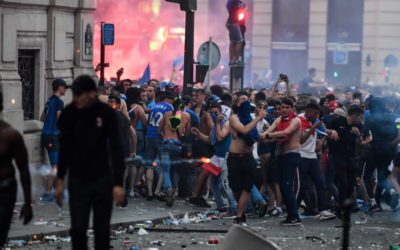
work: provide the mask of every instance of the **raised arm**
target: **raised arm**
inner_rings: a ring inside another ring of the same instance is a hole
[[[229,121],[232,127],[238,131],[240,133],[244,135],[247,135],[252,129],[256,127],[257,123],[262,120],[266,116],[266,112],[265,110],[261,110],[256,118],[245,126],[241,123],[237,115],[231,116],[229,119]]]
[[[222,115],[217,118],[216,131],[216,133],[217,141],[221,141],[225,139],[228,135],[230,131],[229,125],[229,121],[227,121],[223,124],[221,126],[221,122],[226,118]]]

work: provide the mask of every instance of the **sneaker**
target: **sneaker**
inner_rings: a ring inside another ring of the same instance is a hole
[[[282,220],[281,225],[284,226],[297,226],[301,225],[301,219],[299,218],[292,218],[288,217],[283,221]]]
[[[202,207],[209,208],[211,207],[206,201],[204,198],[195,197],[191,197],[190,199],[189,197],[189,203],[190,203],[197,206]]]
[[[274,208],[274,209],[267,212],[269,216],[276,217],[281,216],[283,213],[283,211],[280,211],[276,208]]]
[[[149,194],[146,198],[147,201],[152,201],[153,199],[153,195],[150,196]]]
[[[41,201],[52,202],[55,200],[54,195],[53,193],[48,193],[50,194],[43,194],[43,195],[40,199]]]
[[[318,212],[310,210],[306,210],[300,215],[305,216],[310,216],[308,217],[318,216],[319,214]]]
[[[370,209],[370,205],[364,204],[360,207],[360,211],[365,212],[369,210]]]
[[[399,203],[399,194],[396,193],[392,195],[391,202],[390,206],[392,210],[394,210],[398,207]]]
[[[237,224],[243,226],[243,227],[247,227],[247,225],[245,221],[244,222],[243,217],[235,217],[233,221],[233,224]]]
[[[319,215],[319,220],[322,221],[328,220],[336,218],[336,215],[332,213],[327,210],[323,210],[325,211],[321,211]]]
[[[120,205],[120,207],[124,208],[127,207],[128,203],[128,200],[127,195],[124,195],[124,199]]]
[[[236,217],[237,213],[237,212],[228,211],[228,212],[221,214],[221,218],[226,219],[231,219]]]
[[[376,212],[380,212],[381,210],[377,204],[376,204],[372,206],[371,206],[369,210],[368,209],[367,214],[372,214]]]
[[[217,208],[216,210],[220,213],[225,213],[229,210],[225,207],[221,207],[223,208]]]
[[[135,193],[134,190],[130,189],[132,190],[129,190],[128,197],[130,198],[134,198],[135,197]]]
[[[258,214],[260,218],[265,216],[267,212],[267,203],[263,203],[262,205],[261,203],[259,209]]]
[[[153,194],[153,198],[159,201],[165,201],[165,198],[160,194],[156,195],[158,194]]]
[[[166,199],[166,204],[168,207],[172,207],[174,202],[174,194],[172,190],[168,190],[167,196]]]

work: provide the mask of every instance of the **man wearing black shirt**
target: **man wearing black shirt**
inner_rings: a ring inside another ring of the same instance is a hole
[[[313,94],[315,91],[315,87],[319,86],[319,85],[314,83],[314,78],[316,75],[316,71],[318,71],[314,68],[310,68],[308,72],[309,73],[308,76],[307,76],[300,81],[299,86],[299,92],[300,94],[309,93]]]
[[[71,233],[73,249],[87,249],[87,238],[86,233],[88,226],[91,207],[94,210],[93,223],[95,235],[95,249],[109,249],[109,231],[113,196],[117,204],[121,203],[125,195],[122,187],[124,162],[118,131],[118,121],[114,110],[106,104],[100,102],[96,96],[96,84],[90,76],[82,75],[75,79],[72,85],[73,102],[66,107],[62,113],[58,122],[60,146],[59,163],[56,185],[56,201],[61,207],[64,193],[63,180],[68,170],[69,176],[69,188],[70,196],[69,203],[71,215]]]
[[[343,205],[345,200],[350,198],[353,192],[356,181],[356,163],[355,159],[356,153],[356,144],[361,144],[362,139],[361,134],[362,129],[363,111],[358,105],[353,105],[348,109],[348,114],[346,118],[339,116],[333,119],[326,124],[327,128],[336,131],[339,137],[339,139],[330,143],[329,152],[333,158],[335,167],[339,182],[339,203],[343,212]],[[338,217],[342,211],[338,211]]]
[[[381,210],[380,203],[381,198],[384,198],[386,203],[390,204],[393,198],[390,194],[391,186],[387,179],[390,173],[388,167],[393,159],[394,153],[392,143],[396,138],[398,134],[395,121],[397,117],[394,113],[386,111],[385,102],[383,98],[374,98],[370,104],[370,109],[371,115],[366,120],[363,133],[366,141],[368,141],[372,135],[370,157],[368,158],[363,178],[370,201],[370,206],[369,213],[377,212]],[[371,182],[372,175],[375,169],[377,169],[377,177],[378,185],[375,194],[373,192],[373,188]],[[384,192],[387,194],[381,197]]]

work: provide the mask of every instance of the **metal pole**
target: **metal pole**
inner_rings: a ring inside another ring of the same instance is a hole
[[[207,74],[207,86],[206,84],[207,90],[210,86],[211,78],[210,76],[212,60],[212,38],[211,36],[209,40],[208,57],[208,64],[209,66]]]
[[[184,95],[188,95],[192,96],[193,82],[193,68],[194,60],[193,62],[194,46],[194,12],[187,9],[186,13],[185,36],[185,42],[184,65],[184,72],[183,93]]]
[[[106,85],[105,84],[104,74],[105,54],[105,46],[103,42],[103,26],[104,22],[102,22],[101,25],[101,52],[100,65],[101,63],[100,72],[100,81],[99,85],[102,86]]]

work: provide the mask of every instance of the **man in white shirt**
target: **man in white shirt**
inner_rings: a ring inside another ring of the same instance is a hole
[[[320,113],[320,109],[318,105],[314,103],[309,103],[306,107],[305,114],[299,116],[301,123],[300,151],[301,157],[301,162],[299,167],[300,183],[300,191],[297,200],[298,206],[303,199],[306,188],[308,184],[308,179],[310,176],[317,193],[319,216],[319,220],[326,220],[335,218],[336,216],[332,213],[326,210],[326,201],[324,185],[320,166],[316,155],[317,137],[316,129],[322,125],[322,121],[315,122]],[[324,141],[323,138],[318,146],[320,147]]]

